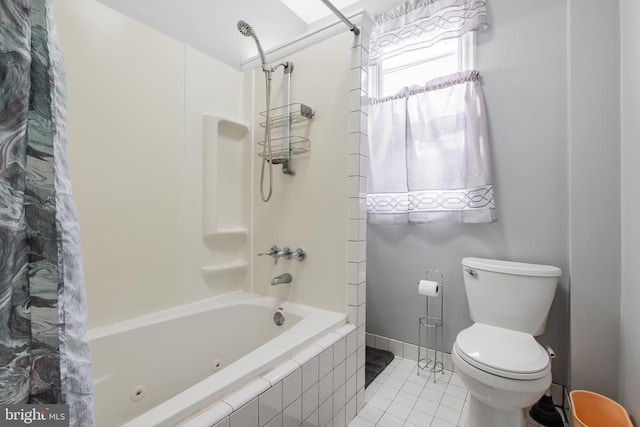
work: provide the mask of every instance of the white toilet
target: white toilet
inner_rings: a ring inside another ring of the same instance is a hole
[[[452,350],[452,359],[455,369],[470,392],[469,410],[467,427],[525,427],[524,409],[537,402],[551,384],[551,369],[549,353],[533,338],[543,332],[561,271],[558,267],[476,258],[464,258],[462,262],[464,280],[471,318],[476,323],[458,334]]]

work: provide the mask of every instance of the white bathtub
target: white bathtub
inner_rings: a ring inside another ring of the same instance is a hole
[[[346,315],[238,291],[231,294],[155,313],[120,323],[93,329],[88,332],[93,360],[94,390],[97,427],[125,426],[132,427],[170,426],[190,415],[279,363],[313,341],[346,322]],[[277,326],[272,319],[276,311],[282,312],[286,320],[282,326]],[[223,368],[215,370],[219,363]]]

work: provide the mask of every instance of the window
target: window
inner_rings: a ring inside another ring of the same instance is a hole
[[[474,55],[475,39],[475,32],[468,32],[457,38],[442,40],[430,46],[421,46],[408,49],[384,58],[370,67],[370,93],[372,97],[380,98],[394,95],[404,87],[415,85],[423,85],[427,82],[436,78],[456,73],[461,71],[474,69],[475,65]]]

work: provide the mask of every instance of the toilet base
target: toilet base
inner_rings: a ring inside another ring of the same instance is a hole
[[[472,394],[470,394],[469,403],[469,411],[467,419],[466,427],[526,427],[526,422],[523,409],[519,408],[508,409],[508,410],[496,408],[488,405],[479,400]]]

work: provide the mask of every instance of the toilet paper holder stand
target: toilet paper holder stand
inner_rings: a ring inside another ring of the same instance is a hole
[[[431,297],[425,296],[425,316],[418,318],[418,364],[417,374],[425,373],[433,373],[433,383],[438,382],[435,374],[444,371],[443,355],[443,323],[444,313],[443,309],[444,293],[444,278],[442,273],[437,270],[428,270],[426,273],[426,280],[436,280],[440,285],[440,294],[436,297]],[[434,312],[437,307],[437,301],[432,300],[439,300],[439,312]],[[429,347],[433,342],[433,348]]]

